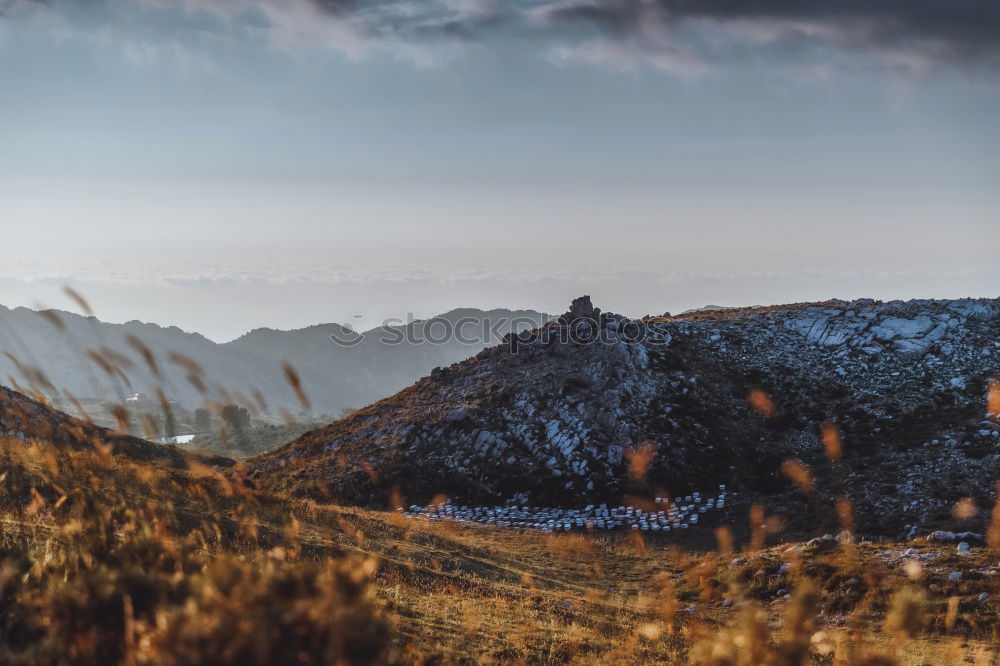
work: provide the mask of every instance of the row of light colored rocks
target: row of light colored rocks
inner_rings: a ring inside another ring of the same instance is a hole
[[[413,504],[407,509],[400,509],[404,514],[416,518],[434,521],[450,521],[460,523],[476,523],[515,529],[537,530],[549,533],[577,530],[602,530],[629,529],[647,532],[667,532],[687,529],[698,524],[701,516],[712,510],[724,510],[728,494],[725,485],[720,485],[717,495],[703,496],[699,493],[673,499],[666,497],[655,497],[656,510],[625,505],[611,507],[606,504],[588,505],[582,509],[571,509],[533,506],[458,506],[446,501],[423,507]]]

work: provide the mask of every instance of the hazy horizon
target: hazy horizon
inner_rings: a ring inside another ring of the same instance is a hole
[[[258,328],[293,330],[321,324],[348,324],[356,330],[366,331],[387,322],[392,325],[431,317],[462,308],[480,309],[532,310],[555,316],[565,311],[571,299],[585,293],[591,295],[597,307],[635,318],[669,312],[675,314],[705,306],[740,307],[756,305],[770,305],[838,299],[874,298],[881,301],[933,298],[995,298],[996,294],[948,292],[934,287],[935,277],[929,276],[928,289],[919,296],[906,295],[912,276],[897,276],[894,288],[875,296],[863,291],[851,291],[846,295],[807,296],[782,300],[753,299],[751,291],[739,291],[743,298],[726,300],[712,299],[698,301],[691,295],[703,292],[682,281],[678,282],[671,302],[682,304],[673,308],[637,307],[644,299],[623,299],[633,307],[623,308],[615,305],[608,296],[622,290],[620,283],[610,290],[607,286],[570,292],[565,283],[556,282],[545,285],[545,296],[525,299],[521,294],[530,287],[537,293],[539,284],[521,284],[511,291],[513,298],[524,301],[505,304],[500,300],[508,284],[489,285],[495,289],[487,290],[480,285],[461,290],[486,295],[487,305],[448,299],[453,292],[426,299],[428,303],[441,302],[436,309],[432,304],[421,310],[395,307],[390,303],[377,303],[356,310],[312,308],[308,302],[298,302],[293,312],[282,312],[277,316],[248,307],[242,317],[227,325],[199,326],[198,322],[210,322],[214,319],[204,311],[216,308],[222,300],[232,309],[234,303],[218,298],[216,289],[205,302],[177,304],[180,315],[176,321],[163,319],[168,309],[161,303],[149,303],[149,286],[141,287],[123,299],[119,287],[108,295],[98,291],[99,298],[95,300],[93,292],[85,296],[99,320],[114,324],[123,324],[134,320],[166,327],[175,326],[187,332],[200,334],[217,343],[230,342]],[[31,284],[29,299],[21,303],[0,303],[11,310],[20,307],[35,309],[43,307],[83,314],[72,300],[63,293],[64,283]],[[247,289],[243,295],[249,299],[256,298],[260,291]],[[40,292],[52,297],[43,301],[36,298]],[[734,282],[745,285],[746,279],[730,278]],[[260,314],[261,321],[254,323],[252,313]],[[301,300],[303,290],[301,286],[294,291]],[[855,276],[858,285],[865,280],[865,276]],[[759,283],[766,283],[768,276],[759,276]],[[312,286],[322,291],[328,286],[321,284]],[[129,314],[135,303],[135,312],[149,314]]]

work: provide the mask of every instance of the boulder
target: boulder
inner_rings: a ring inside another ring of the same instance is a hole
[[[930,349],[933,343],[925,339],[898,339],[893,342],[893,347],[901,356],[913,358],[919,358],[925,355]]]
[[[934,321],[928,316],[922,315],[911,319],[893,317],[887,318],[872,329],[876,339],[885,342],[891,342],[897,339],[910,339],[922,337],[934,327]]]

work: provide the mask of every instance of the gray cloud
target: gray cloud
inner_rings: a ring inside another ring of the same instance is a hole
[[[559,57],[625,67],[643,64],[671,71],[694,72],[722,63],[741,61],[747,54],[780,52],[788,60],[809,56],[815,61],[834,60],[837,53],[873,52],[893,63],[917,69],[944,64],[992,69],[1000,62],[1000,1],[996,0],[0,0],[0,14],[7,16],[45,11],[79,15],[81,11],[105,12],[108,22],[128,11],[185,12],[207,14],[268,33],[273,41],[285,47],[319,44],[357,55],[370,48],[400,48],[417,57],[437,49],[486,41],[500,35],[517,35]]]
[[[626,40],[655,31],[665,34],[685,23],[713,24],[728,29],[732,36],[754,43],[809,41],[845,49],[870,49],[885,52],[907,52],[933,60],[996,62],[1000,52],[1000,4],[994,0],[753,0],[566,0],[539,7],[534,11],[550,27],[583,23],[594,27],[608,38]]]

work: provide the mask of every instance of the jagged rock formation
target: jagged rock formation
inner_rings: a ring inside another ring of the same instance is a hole
[[[573,300],[568,311],[559,318],[559,322],[564,325],[571,324],[580,319],[589,319],[596,320],[600,314],[600,309],[595,308],[592,303],[589,295],[585,295]]]
[[[250,476],[259,484],[319,499],[384,505],[393,487],[420,504],[440,493],[471,502],[521,501],[560,507],[621,499],[625,494],[682,494],[722,483],[747,501],[764,498],[773,506],[803,502],[780,468],[791,457],[811,467],[820,497],[850,496],[862,522],[872,531],[891,531],[947,520],[953,501],[971,495],[983,506],[991,505],[1000,456],[1000,424],[986,414],[987,382],[1000,375],[1000,300],[877,302],[871,300],[698,312],[678,317],[653,317],[635,321],[593,308],[588,299],[578,299],[565,316],[541,329],[514,336],[468,360],[436,371],[404,391],[250,462]],[[820,439],[823,424],[835,424],[843,446],[843,461],[830,460]],[[756,390],[769,397],[774,409],[750,406],[747,396]]]

